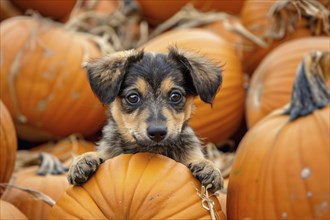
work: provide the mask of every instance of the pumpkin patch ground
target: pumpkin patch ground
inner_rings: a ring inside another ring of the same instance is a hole
[[[0,219],[234,219],[330,219],[330,29],[329,0],[273,0],[261,1],[251,0],[219,1],[183,0],[128,0],[76,0],[54,1],[28,0],[0,0]],[[207,191],[184,165],[164,156],[150,153],[123,154],[103,162],[91,179],[81,186],[71,186],[67,179],[67,170],[75,157],[87,152],[95,151],[102,135],[102,129],[111,115],[106,113],[107,105],[101,103],[91,89],[87,69],[89,62],[104,55],[133,49],[165,54],[170,46],[186,50],[208,58],[222,69],[222,84],[211,104],[203,103],[198,96],[192,101],[195,107],[188,122],[200,139],[205,157],[213,162],[225,178],[225,187],[213,194]],[[53,167],[61,167],[60,172],[54,171]]]

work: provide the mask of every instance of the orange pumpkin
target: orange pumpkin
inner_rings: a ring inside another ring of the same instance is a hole
[[[1,200],[0,201],[0,219],[4,219],[2,220],[8,219],[12,219],[12,220],[16,219],[27,220],[28,218],[18,209],[13,205],[5,201]]]
[[[279,39],[270,40],[264,39],[269,43],[268,47],[264,48],[260,47],[248,40],[243,40],[244,47],[242,61],[245,72],[251,75],[265,56],[272,50],[284,42],[294,39],[313,35],[308,28],[308,22],[303,18],[298,20],[299,21],[295,30],[291,32],[285,30],[285,34],[283,38]],[[274,4],[282,4],[281,1],[273,0],[261,1],[249,0],[245,0],[241,13],[241,20],[243,25],[250,31],[257,36],[262,37],[266,35],[271,23],[271,21],[268,16],[271,9]],[[288,19],[294,16],[298,16],[298,12],[291,10],[294,13],[284,18]],[[290,22],[284,21],[288,24]],[[293,6],[294,4],[290,5],[288,6]],[[277,31],[276,35],[277,33],[281,31]]]
[[[224,187],[225,193],[219,192],[217,197],[224,213],[227,217],[226,211],[227,201],[227,195],[226,193],[228,186],[229,179],[227,178],[225,179],[224,180]]]
[[[240,61],[233,47],[229,43],[210,31],[199,29],[185,29],[183,30],[177,30],[168,32],[151,40],[142,47],[147,51],[166,52],[168,47],[171,45],[176,45],[177,47],[199,52],[214,61],[219,63],[224,64],[223,71],[223,83],[221,89],[215,98],[213,103],[213,107],[204,103],[199,99],[195,99],[194,103],[197,107],[190,121],[190,123],[200,137],[205,138],[209,141],[217,143],[230,137],[239,127],[243,117],[244,111],[244,99],[243,76]]]
[[[30,9],[34,10],[38,12],[42,15],[46,17],[49,17],[58,20],[60,20],[64,18],[70,14],[76,2],[76,0],[67,0],[59,2],[57,1],[32,0],[11,0],[12,3],[18,8],[24,12]]]
[[[33,167],[26,168],[14,174],[12,184],[20,187],[29,188],[36,191],[42,192],[56,201],[65,191],[69,185],[69,184],[65,175],[52,175],[40,176],[36,174],[38,167],[35,166]],[[27,193],[17,189],[13,188],[7,188],[4,192],[1,199],[11,203],[15,206],[30,219],[47,219],[51,207],[42,201],[36,199]]]
[[[291,97],[292,86],[295,78],[297,66],[305,54],[311,51],[317,50],[321,50],[325,51],[329,50],[330,42],[328,37],[307,37],[286,42],[275,49],[265,57],[254,73],[251,79],[246,101],[246,116],[248,127],[251,127],[268,114],[274,110],[283,106],[289,102]]]
[[[146,153],[140,153],[136,154],[124,154],[109,160],[102,164],[94,176],[82,186],[74,186],[69,188],[57,202],[50,214],[50,219],[188,219],[210,218],[210,212],[202,207],[202,200],[197,193],[201,188],[200,183],[192,175],[189,169],[182,164],[178,163],[171,159],[161,155]],[[215,196],[210,198],[214,201],[214,209],[219,219],[226,219]]]
[[[96,45],[85,36],[67,31],[47,20],[24,17],[17,17],[4,21],[1,25],[1,50],[2,62],[0,71],[1,81],[1,97],[13,116],[19,137],[26,140],[35,141],[43,141],[67,136],[73,133],[79,133],[85,136],[91,136],[99,130],[105,118],[103,106],[94,95],[89,85],[86,72],[82,67],[82,63],[89,58],[100,56],[100,52]]]
[[[209,1],[197,0],[180,0],[168,2],[169,1],[163,0],[152,1],[146,0],[137,0],[141,8],[141,11],[144,17],[149,23],[153,24],[157,24],[168,19],[181,9],[184,6],[189,3],[191,3],[198,9],[204,11],[223,11],[228,12],[234,14],[239,14],[243,5],[244,0],[235,0],[235,2],[227,1],[207,0]]]
[[[84,139],[78,138],[75,136],[71,136],[69,137],[61,140],[57,142],[49,142],[36,147],[30,149],[30,151],[35,152],[46,152],[51,154],[55,156],[59,159],[64,162],[65,161],[72,158],[73,155],[80,155],[87,152],[94,151],[95,151],[95,144],[91,142],[85,141]]]
[[[4,183],[8,182],[11,176],[14,169],[16,156],[17,146],[17,140],[15,128],[12,120],[11,116],[6,107],[0,99],[0,183]]]
[[[230,43],[236,51],[239,56],[241,56],[242,50],[242,48],[240,48],[242,44],[242,37],[238,34],[230,30],[230,25],[240,21],[238,17],[228,17],[228,19],[227,20],[214,22],[203,26],[203,28],[205,28],[211,31],[212,31]],[[228,27],[227,25],[228,23]]]
[[[241,142],[239,146],[229,179],[227,203],[227,213],[229,219],[330,219],[329,205],[330,201],[330,159],[329,155],[330,145],[329,133],[330,127],[330,91],[324,83],[319,83],[324,77],[318,69],[321,65],[317,64],[315,69],[310,70],[312,61],[316,56],[311,59],[307,55],[299,69],[291,103],[289,108],[276,110],[249,130]],[[329,58],[327,62],[329,68]]]

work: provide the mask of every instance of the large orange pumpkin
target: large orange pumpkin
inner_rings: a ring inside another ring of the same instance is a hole
[[[254,73],[250,82],[246,103],[246,116],[248,127],[251,127],[268,114],[274,110],[283,106],[289,102],[291,97],[292,86],[295,78],[297,66],[306,53],[317,50],[329,51],[330,45],[329,37],[307,37],[305,38],[297,39],[284,43],[275,49],[263,60]]]
[[[154,1],[148,0],[137,0],[141,8],[142,14],[147,21],[152,24],[157,24],[164,21],[172,16],[177,12],[184,6],[189,3],[191,3],[198,9],[204,11],[223,11],[228,12],[234,14],[239,14],[243,5],[244,0],[227,1],[220,0],[210,0],[206,1],[200,0],[178,0],[169,2],[165,0],[158,0]]]
[[[91,90],[87,79],[87,75],[81,64],[89,58],[100,56],[100,52],[96,45],[85,36],[67,31],[49,21],[25,17],[17,17],[1,22],[1,47],[0,51],[2,59],[0,72],[1,80],[1,97],[12,115],[20,138],[33,141],[39,141],[53,139],[67,136],[73,133],[79,133],[85,136],[90,136],[97,132],[102,125],[104,118],[104,109]]]
[[[166,52],[170,45],[175,45],[179,48],[182,48],[194,51],[204,55],[213,61],[224,64],[223,71],[223,83],[221,89],[215,98],[213,103],[213,107],[207,104],[203,103],[200,99],[196,99],[194,103],[197,107],[190,121],[191,126],[193,127],[199,136],[215,143],[219,142],[230,137],[239,127],[243,117],[244,107],[244,92],[242,68],[238,57],[232,45],[215,34],[209,31],[201,29],[185,29],[183,30],[170,31],[151,40],[142,47],[147,51]]]
[[[7,202],[0,199],[0,219],[4,220],[8,219],[15,220],[13,219],[27,220],[28,218],[18,209],[13,205]]]
[[[62,197],[57,202],[50,214],[50,219],[193,219],[210,218],[210,213],[202,205],[202,200],[198,194],[201,187],[200,183],[192,175],[189,169],[182,164],[178,163],[171,159],[161,155],[146,153],[140,153],[136,154],[124,154],[109,160],[100,166],[96,174],[89,179],[83,186],[76,186],[70,187]],[[214,209],[219,219],[226,219],[217,200],[213,195],[211,198],[214,203]]]
[[[274,4],[283,5],[284,1],[270,0],[264,1],[246,0],[243,6],[240,17],[243,25],[250,31],[254,34],[260,37],[264,37],[269,46],[265,48],[260,47],[248,40],[244,40],[244,47],[242,61],[244,69],[247,73],[251,75],[265,56],[272,50],[284,42],[294,39],[313,35],[309,29],[308,25],[312,25],[307,22],[304,18],[298,19],[299,21],[295,30],[290,32],[286,30],[284,30],[286,34],[282,38],[278,39],[271,40],[267,40],[268,37],[273,38],[268,35],[267,31],[269,30],[270,24],[274,22],[268,17],[270,11]],[[292,7],[293,9],[288,10],[293,14],[286,16],[283,9],[281,14],[285,19],[289,19],[299,15],[295,7],[292,6],[297,4],[295,3],[290,4],[290,1],[287,1],[288,8]],[[315,20],[322,18],[320,17],[315,17]],[[302,3],[303,4],[309,3],[307,1]],[[315,10],[317,8],[312,8],[311,11]],[[277,34],[282,31],[275,31]],[[288,25],[289,25],[289,21],[285,21]],[[308,7],[305,5],[306,9]],[[317,16],[321,16],[320,14]]]
[[[16,156],[17,146],[17,140],[15,128],[12,120],[11,116],[6,107],[0,99],[0,183],[3,183],[8,182],[11,176],[14,169]]]
[[[14,174],[11,183],[17,186],[31,189],[37,191],[42,192],[56,201],[65,191],[69,185],[69,184],[65,175],[52,175],[40,176],[36,174],[38,167],[35,166],[33,167],[26,168]],[[47,219],[51,207],[41,200],[37,200],[26,192],[13,188],[7,188],[4,192],[1,199],[11,203],[15,206],[30,219]]]
[[[330,90],[326,86],[324,81],[320,83],[326,74],[329,74],[329,69],[323,74],[317,69],[321,66],[316,63],[316,68],[310,69],[316,62],[309,62],[320,57],[306,57],[298,72],[290,108],[276,110],[249,130],[239,146],[229,179],[227,203],[227,213],[229,219],[330,219],[330,205],[330,159],[329,155],[330,145],[329,131],[330,127]]]

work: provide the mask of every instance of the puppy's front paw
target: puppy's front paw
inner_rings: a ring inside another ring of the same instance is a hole
[[[205,160],[201,160],[199,161],[193,162],[188,165],[188,167],[192,172],[193,176],[197,178],[201,183],[203,185],[206,187],[207,185],[212,184],[212,186],[210,189],[211,192],[214,192],[223,188],[223,179],[219,169],[215,167],[215,166],[211,161]]]
[[[68,176],[67,177],[70,184],[77,185],[81,185],[86,182],[89,178],[91,176],[94,174],[98,167],[103,161],[98,155],[98,153],[94,152],[89,152],[91,153],[86,153],[76,158],[73,162],[68,172]]]

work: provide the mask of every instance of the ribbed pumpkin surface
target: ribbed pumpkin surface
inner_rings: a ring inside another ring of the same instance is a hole
[[[200,184],[191,174],[187,167],[164,156],[147,153],[121,155],[107,161],[101,165],[95,175],[82,186],[78,186],[70,187],[62,197],[57,202],[50,214],[50,219],[193,219],[210,218],[209,212],[202,207],[201,199],[197,194],[200,189]],[[215,208],[220,219],[226,219],[216,198],[217,197],[211,197],[215,203]]]
[[[22,187],[27,188],[44,193],[56,201],[65,191],[69,185],[69,184],[65,175],[52,175],[40,176],[36,175],[38,167],[34,167],[26,168],[14,174],[12,184]],[[41,200],[37,200],[33,197],[27,193],[17,189],[11,188],[7,188],[4,192],[1,198],[2,199],[11,203],[15,206],[30,219],[47,219],[51,207]]]
[[[288,122],[288,116],[283,114],[283,109],[277,110],[250,129],[239,145],[229,181],[227,199],[227,214],[229,219],[329,219],[330,187],[329,175],[330,169],[329,153],[330,141],[329,137],[330,123],[330,107],[329,105],[323,109],[315,111],[313,114],[297,119],[292,122]]]
[[[16,219],[27,220],[28,218],[19,210],[13,205],[5,201],[1,200],[0,201],[0,219],[4,220],[9,219]]]
[[[14,169],[16,156],[17,146],[17,140],[15,128],[12,120],[11,116],[6,107],[0,99],[0,183],[4,183],[8,182],[11,176]]]
[[[303,57],[309,52],[317,50],[325,51],[329,50],[330,46],[329,38],[325,37],[308,37],[305,38],[288,41],[272,51],[261,63],[254,73],[251,79],[246,102],[246,117],[248,126],[251,127],[268,114],[274,110],[283,106],[290,102],[292,88],[296,74],[297,67]]]
[[[1,97],[13,116],[19,137],[29,140],[47,140],[67,136],[76,132],[88,136],[94,134],[101,126],[104,119],[104,109],[91,90],[87,79],[86,72],[82,67],[83,60],[101,55],[99,51],[93,43],[83,36],[65,31],[44,20],[22,17],[5,20],[1,25],[1,73]]]
[[[228,138],[236,131],[242,121],[244,105],[244,99],[243,76],[240,61],[231,44],[221,38],[215,34],[206,30],[199,29],[173,30],[155,38],[144,45],[145,51],[166,52],[168,47],[175,45],[179,48],[182,48],[197,52],[202,55],[217,63],[223,64],[223,83],[221,88],[214,100],[213,107],[203,102],[198,98],[194,102],[197,108],[192,117],[190,123],[199,136],[215,143]]]

